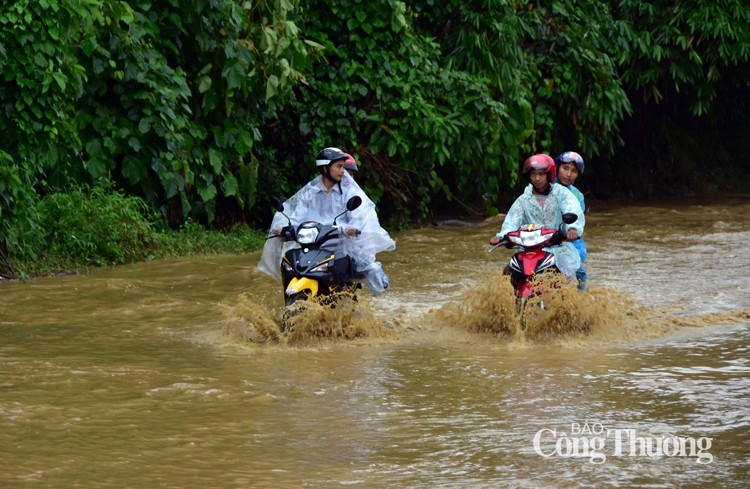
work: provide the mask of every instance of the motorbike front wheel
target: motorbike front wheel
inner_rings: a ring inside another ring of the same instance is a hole
[[[301,312],[300,305],[294,306],[298,302],[303,302],[307,299],[308,295],[307,291],[303,291],[292,295],[285,296],[285,307],[282,314],[282,319],[280,325],[281,333],[290,333],[293,327],[293,319]]]
[[[301,300],[303,301],[307,299],[308,295],[307,291],[303,291],[294,294],[285,296],[285,306],[290,306],[297,302]]]
[[[516,311],[519,317],[520,325],[520,330],[525,332],[526,326],[526,312],[528,301],[528,297],[516,297]]]

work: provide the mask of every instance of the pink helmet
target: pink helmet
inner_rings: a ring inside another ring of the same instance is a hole
[[[544,170],[548,175],[549,181],[550,183],[554,181],[556,177],[556,168],[554,160],[549,155],[543,154],[535,154],[527,159],[524,164],[522,171],[523,175],[528,175],[533,170]]]
[[[355,159],[350,154],[346,153],[344,153],[346,156],[345,165],[344,163],[345,169],[355,171],[353,172],[358,172],[358,167]]]

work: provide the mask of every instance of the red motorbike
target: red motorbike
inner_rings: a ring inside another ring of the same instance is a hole
[[[558,229],[553,229],[538,225],[532,224],[522,226],[516,230],[507,233],[498,244],[491,248],[489,252],[501,246],[508,248],[519,247],[518,251],[512,256],[504,272],[510,275],[511,283],[514,289],[519,313],[521,317],[521,328],[525,330],[524,312],[526,304],[529,298],[537,294],[533,281],[535,276],[546,272],[559,273],[554,254],[543,249],[545,247],[559,245],[567,238],[562,229],[564,224],[573,224],[579,217],[573,213],[567,213],[562,215],[563,225]],[[540,306],[544,309],[544,303],[540,301]]]

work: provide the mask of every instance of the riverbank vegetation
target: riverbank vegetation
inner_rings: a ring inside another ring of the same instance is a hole
[[[191,220],[186,221],[178,229],[170,230],[162,218],[139,197],[125,195],[115,189],[73,187],[64,193],[53,193],[42,198],[23,216],[17,216],[5,223],[5,247],[1,254],[4,278],[24,278],[35,275],[77,272],[91,267],[122,264],[160,258],[221,253],[239,253],[261,248],[266,234],[241,223],[222,231],[209,229]],[[12,262],[8,257],[16,257]]]
[[[357,157],[362,169],[358,177],[390,227],[401,227],[453,208],[474,217],[503,210],[519,191],[518,165],[531,153],[579,150],[588,163],[580,186],[593,198],[640,198],[746,188],[749,182],[750,78],[750,12],[742,0],[644,1],[417,0],[86,0],[10,0],[0,13],[0,243],[2,274],[133,261],[157,254],[196,250],[198,229],[206,229],[205,251],[238,237],[238,248],[258,246],[251,228],[265,228],[271,216],[270,198],[288,196],[315,174],[314,155],[325,146],[340,146]],[[111,221],[86,237],[62,229],[90,214],[85,207],[102,205]]]

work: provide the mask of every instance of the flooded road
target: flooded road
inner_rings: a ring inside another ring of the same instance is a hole
[[[499,229],[499,222],[466,227],[416,229],[397,236],[397,251],[379,256],[391,279],[392,289],[380,298],[363,297],[354,318],[369,333],[353,340],[323,339],[298,343],[249,341],[248,330],[262,323],[272,328],[282,303],[280,286],[255,270],[260,253],[146,263],[73,276],[0,284],[0,488],[235,487],[409,487],[414,488],[747,487],[750,476],[750,198],[715,202],[678,201],[637,206],[596,208],[587,218],[589,293],[560,293],[567,310],[540,318],[523,339],[496,329],[508,316],[510,289],[496,273],[506,263],[511,251],[488,252],[487,239]]]

